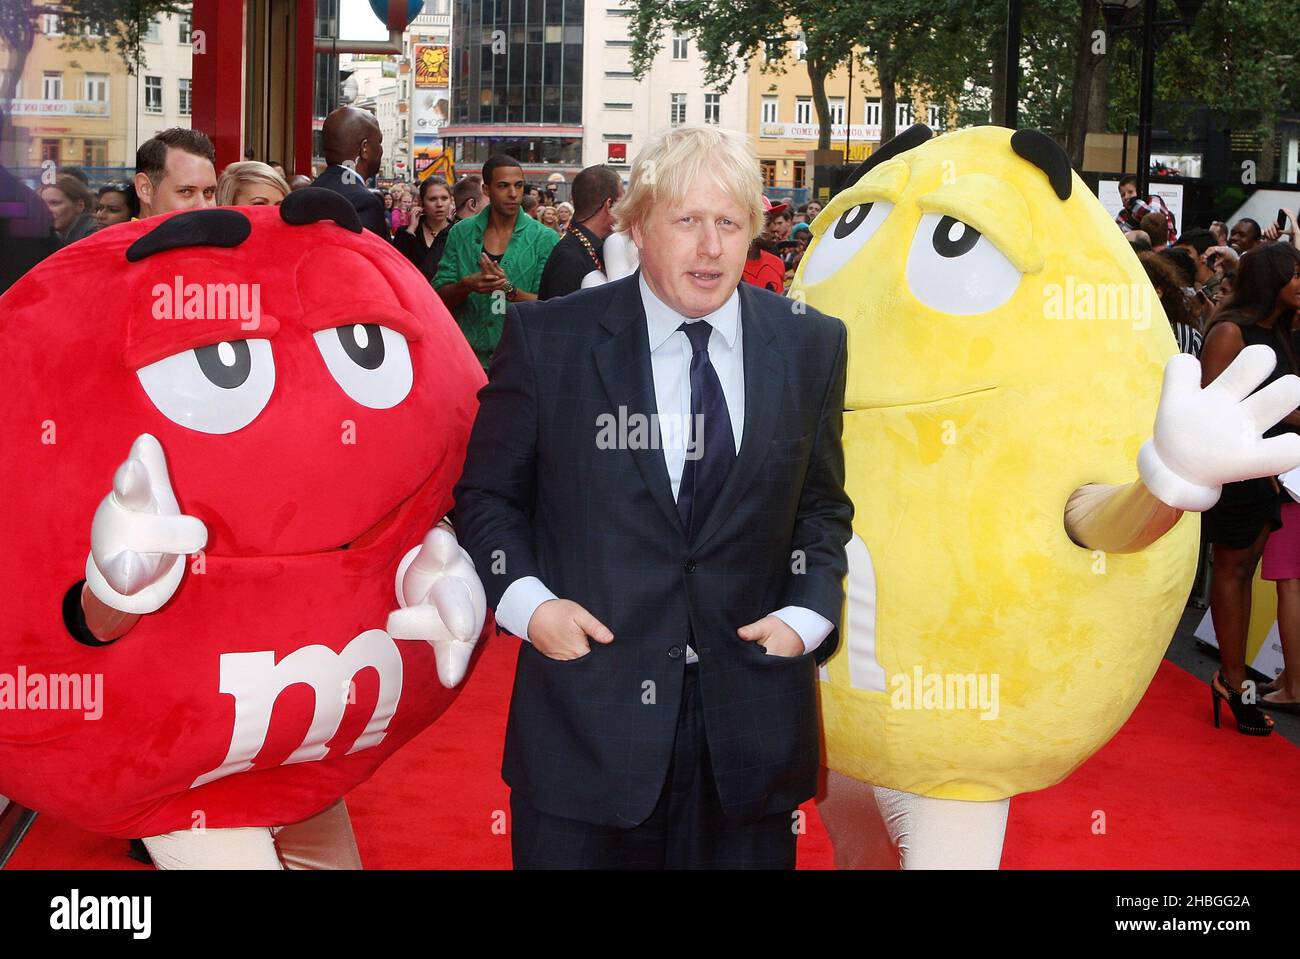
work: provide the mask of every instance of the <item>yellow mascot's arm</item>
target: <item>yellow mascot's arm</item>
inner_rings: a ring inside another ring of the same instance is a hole
[[[1074,491],[1065,507],[1065,527],[1072,541],[1083,548],[1114,553],[1128,553],[1140,551],[1153,543],[1174,527],[1184,511],[1167,505],[1152,495],[1143,483],[1139,480],[1127,485],[1087,484]]]

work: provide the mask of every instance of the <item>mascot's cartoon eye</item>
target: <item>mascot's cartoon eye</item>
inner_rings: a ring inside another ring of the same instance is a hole
[[[184,351],[140,368],[136,376],[155,407],[167,418],[184,427],[208,434],[224,434],[236,431],[251,423],[265,407],[274,389],[275,373],[269,339],[229,340]]]
[[[876,201],[857,205],[847,210],[835,220],[832,227],[820,237],[803,262],[802,282],[806,284],[816,283],[834,274],[850,260],[875,233],[894,208],[894,204],[887,201]]]
[[[987,238],[971,226],[953,217],[937,213],[928,213],[922,216],[912,243],[907,265],[907,281],[913,295],[925,305],[941,312],[956,315],[974,315],[994,309],[1006,302],[1018,287],[1022,274]]]
[[[402,402],[409,393],[413,382],[413,373],[407,340],[394,330],[371,323],[365,324],[358,323],[319,331],[314,334],[317,345],[333,378],[352,399],[366,407],[374,409],[388,409]]]

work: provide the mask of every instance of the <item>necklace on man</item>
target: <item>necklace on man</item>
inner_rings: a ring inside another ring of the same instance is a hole
[[[581,229],[575,228],[568,232],[575,236],[593,260],[596,270],[603,272],[604,268],[601,258],[596,252],[594,248]]]

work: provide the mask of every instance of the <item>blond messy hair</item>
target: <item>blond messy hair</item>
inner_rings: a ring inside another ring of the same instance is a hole
[[[697,179],[704,175],[711,177],[747,211],[751,240],[758,236],[765,224],[760,167],[749,136],[713,125],[685,125],[666,129],[654,134],[633,161],[628,188],[612,209],[618,231],[627,233],[634,226],[643,228],[656,207],[679,201]]]
[[[232,206],[241,186],[248,183],[259,183],[273,188],[281,192],[282,196],[287,196],[290,191],[287,181],[273,167],[259,161],[249,160],[231,163],[223,171],[218,181],[215,202],[217,206]]]

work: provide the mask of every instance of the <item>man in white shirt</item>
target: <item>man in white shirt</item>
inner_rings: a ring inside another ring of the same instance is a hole
[[[475,562],[501,626],[522,638],[502,770],[511,788],[513,851],[516,868],[793,868],[798,827],[795,808],[815,792],[819,750],[815,669],[837,644],[852,507],[845,493],[841,435],[847,338],[842,322],[741,282],[745,254],[764,222],[758,162],[744,136],[708,126],[674,128],[652,139],[633,165],[630,186],[614,212],[641,252],[636,275],[561,299],[511,306],[484,391],[457,497],[457,534]]]

